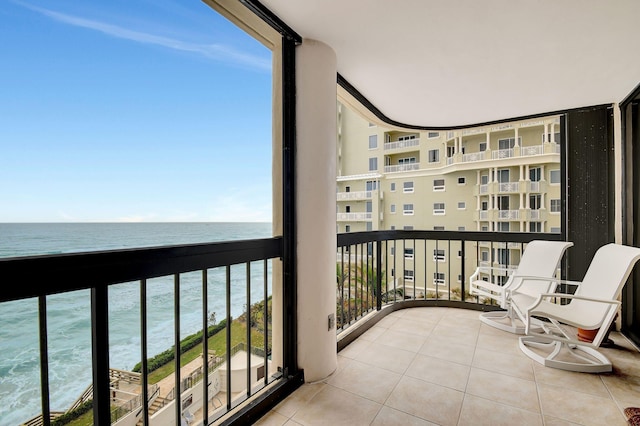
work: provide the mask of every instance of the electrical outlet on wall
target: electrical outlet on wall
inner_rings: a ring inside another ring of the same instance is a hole
[[[333,329],[335,326],[335,313],[334,315],[333,313],[328,316],[328,329],[329,331]]]

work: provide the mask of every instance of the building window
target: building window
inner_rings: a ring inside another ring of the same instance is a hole
[[[443,226],[435,226],[434,225],[433,230],[438,231],[444,231],[445,229],[445,227]]]
[[[414,230],[414,227],[410,225],[405,225],[404,227],[403,225],[403,230]]]
[[[428,153],[428,159],[429,163],[434,163],[439,162],[439,150],[429,150]]]
[[[346,186],[345,188],[345,192],[349,193],[350,191],[350,186]]]
[[[560,170],[556,169],[557,170],[551,170],[550,173],[550,183],[555,184],[561,183],[560,182]]]
[[[551,227],[550,230],[551,233],[561,233],[561,228],[559,227]]]
[[[481,210],[483,211],[487,211],[488,209],[488,202],[486,201],[482,201],[481,204]]]
[[[542,232],[542,223],[540,222],[530,222],[529,231],[533,233],[538,232],[538,233]]]
[[[434,249],[433,254],[433,260],[436,261],[440,262],[444,262],[446,261],[445,250],[443,249]]]
[[[439,285],[445,284],[445,275],[444,273],[436,272],[438,273],[434,273],[434,284]]]
[[[372,191],[377,189],[377,184],[378,182],[374,180],[375,181],[366,181],[366,191]]]
[[[458,258],[462,258],[462,250],[458,250],[457,252],[457,256]]]
[[[413,181],[403,182],[403,192],[406,193],[413,193],[414,191],[414,183]]]
[[[376,124],[369,122],[368,125],[370,127],[376,127]]]
[[[434,203],[433,206],[433,214],[436,215],[444,215],[445,213],[445,203]]]
[[[458,185],[465,185],[466,183],[466,178],[464,177],[458,177]]]
[[[488,184],[488,180],[489,176],[487,175],[481,175],[480,184],[482,185],[486,185]]]
[[[498,222],[496,231],[499,232],[509,232],[510,230],[509,222]]]
[[[390,207],[390,213],[395,214],[396,212],[396,206],[395,204],[391,204]]]
[[[351,229],[350,230],[350,225],[346,225],[345,228],[345,232],[348,233],[349,233]]]
[[[487,149],[487,143],[485,142],[480,142],[479,147],[479,151],[482,152],[486,151]]]
[[[394,256],[395,254],[395,247],[393,246],[391,247],[390,248],[390,252],[391,256]]]
[[[373,229],[373,223],[371,222],[366,222],[366,231],[372,231]],[[371,253],[368,254],[371,255]],[[371,248],[370,246],[369,249]]]
[[[481,231],[486,232],[488,231],[488,226],[485,225],[481,227]]]
[[[498,140],[499,149],[501,150],[514,148],[515,144],[515,138],[506,138],[502,139]],[[521,145],[521,137],[518,138],[519,145]]]
[[[443,179],[435,179],[433,182],[433,191],[444,191],[445,189],[445,180]]]
[[[378,169],[378,158],[376,157],[371,157],[373,158],[369,158],[369,171],[377,171]]]
[[[458,202],[458,210],[465,210],[466,208],[466,202]]]
[[[462,282],[462,275],[459,274],[457,280],[457,282]]]
[[[414,271],[412,270],[405,270],[404,273],[404,280],[407,281],[413,281],[414,279]]]
[[[390,190],[391,192],[395,192],[396,188],[396,184],[394,183],[390,183]]]
[[[541,179],[541,168],[539,167],[535,167],[537,168],[531,168],[529,172],[530,176],[530,181],[535,182],[539,182]]]
[[[558,213],[561,212],[561,200],[559,199],[551,199],[550,202],[550,211],[554,213]]]
[[[398,160],[398,164],[400,165],[407,164],[412,164],[416,163],[416,157],[408,157],[406,158],[401,158]]]
[[[458,229],[458,231],[464,231],[466,230],[465,226],[459,226]]]
[[[489,252],[486,250],[482,250],[481,253],[481,261],[486,262],[490,261],[489,260]]]
[[[439,136],[439,132],[428,132],[427,136],[429,139],[438,138]]]
[[[403,214],[406,215],[413,215],[414,213],[414,208],[413,204],[404,204],[403,207]]]
[[[541,207],[541,196],[542,195],[539,194],[535,195],[530,195],[529,200],[530,204],[530,208],[533,210],[539,210]]]
[[[350,205],[346,205],[345,207],[345,211],[346,213],[350,213],[351,212],[350,207]]]
[[[412,140],[416,139],[416,135],[403,135],[405,136],[400,136],[398,137],[398,141],[401,141]]]
[[[369,149],[375,149],[378,147],[377,136],[378,135],[370,135],[369,138]]]
[[[412,248],[405,248],[404,251],[404,258],[407,259],[413,259],[414,257],[414,249]]]

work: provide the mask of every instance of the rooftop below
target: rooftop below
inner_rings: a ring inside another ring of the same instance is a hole
[[[626,425],[624,407],[640,406],[640,352],[621,334],[613,331],[610,336],[615,344],[601,350],[613,363],[614,372],[603,374],[575,373],[542,366],[525,356],[519,349],[517,336],[491,327],[479,321],[477,311],[450,308],[429,307],[398,310],[389,314],[338,354],[338,368],[331,376],[317,383],[307,383],[279,404],[257,423],[263,425],[475,425]]]

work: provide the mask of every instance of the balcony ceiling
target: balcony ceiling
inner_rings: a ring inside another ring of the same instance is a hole
[[[262,0],[263,4],[303,37],[325,42],[336,51],[339,73],[390,120],[421,127],[450,127],[477,124],[580,107],[620,102],[640,83],[640,1],[636,0],[553,0],[404,0],[400,1],[378,0]]]

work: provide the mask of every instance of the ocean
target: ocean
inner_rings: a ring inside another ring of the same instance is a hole
[[[89,223],[11,224],[0,223],[0,257],[8,257],[80,252],[247,239],[267,238],[272,235],[271,223]],[[15,426],[41,413],[39,368],[38,305],[36,298],[0,304],[0,426]],[[47,300],[51,411],[65,411],[91,383],[91,354],[90,299],[89,290],[50,296]],[[129,370],[140,361],[140,336],[139,283],[126,283],[109,287],[109,315],[110,367]],[[148,352],[151,357],[173,346],[173,277],[162,277],[148,280]],[[201,272],[181,274],[181,336],[185,337],[200,330],[202,325]],[[225,317],[225,269],[215,269],[208,272],[209,288],[209,315],[215,313],[218,321]],[[246,302],[245,287],[246,269],[244,265],[232,266],[232,317],[240,315]],[[263,299],[263,262],[258,262],[252,269],[252,304]],[[4,283],[0,281],[0,285],[25,285],[20,283]],[[270,292],[271,280],[269,276],[268,283]]]

